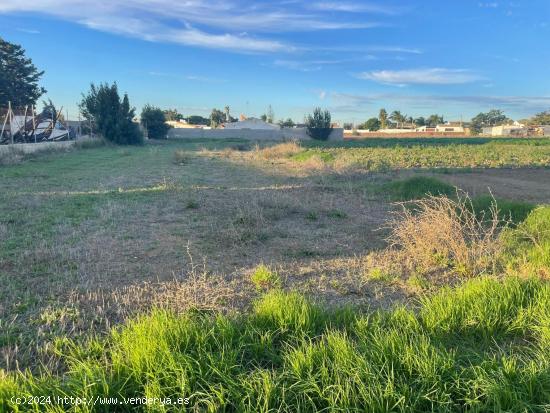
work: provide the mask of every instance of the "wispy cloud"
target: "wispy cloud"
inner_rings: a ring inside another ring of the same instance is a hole
[[[21,28],[17,28],[16,30],[23,33],[32,34],[40,34],[40,31],[39,31],[35,29]]]
[[[389,84],[401,86],[413,84],[446,85],[471,83],[484,78],[470,70],[462,69],[427,68],[425,69],[393,70],[383,70],[359,73],[356,77],[363,79],[370,80],[385,84]]]
[[[212,48],[234,51],[259,53],[292,52],[298,48],[284,40],[269,38],[257,34],[305,31],[366,29],[381,26],[382,22],[363,19],[336,18],[322,8],[312,9],[300,2],[291,10],[278,3],[249,2],[244,0],[189,0],[177,2],[170,0],[37,0],[25,2],[18,0],[1,0],[0,5],[0,13],[25,12],[48,14],[59,18],[77,22],[93,29],[135,37],[150,41],[172,42],[192,46]],[[366,8],[375,9],[374,4]],[[331,3],[325,3],[326,9]],[[385,11],[383,6],[379,12]]]
[[[487,95],[426,95],[390,93],[380,94],[367,94],[363,95],[346,93],[332,92],[327,97],[333,104],[332,109],[339,112],[364,113],[368,108],[375,109],[386,102],[391,102],[394,108],[400,107],[428,111],[436,111],[443,106],[455,108],[461,112],[471,112],[484,111],[496,108],[518,113],[530,114],[546,110],[550,107],[550,96],[509,96]]]
[[[184,80],[199,82],[212,83],[224,83],[228,81],[220,78],[211,77],[200,75],[196,75],[192,74],[184,75],[173,73],[153,71],[148,72],[149,76],[170,78]]]
[[[368,2],[356,2],[334,1],[322,1],[318,2],[315,2],[310,5],[313,9],[328,11],[355,13],[374,13],[391,15],[395,15],[403,12],[403,8],[394,6],[384,5]]]

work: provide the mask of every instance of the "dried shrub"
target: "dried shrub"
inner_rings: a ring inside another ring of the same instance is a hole
[[[502,245],[498,237],[500,230],[508,225],[499,219],[499,212],[495,201],[486,213],[476,214],[469,196],[459,194],[455,199],[439,196],[430,196],[424,199],[402,203],[400,211],[396,213],[396,218],[389,224],[391,232],[388,238],[390,248],[399,252],[402,256],[406,266],[416,271],[424,272],[441,268],[450,268],[462,275],[474,276],[494,270]]]

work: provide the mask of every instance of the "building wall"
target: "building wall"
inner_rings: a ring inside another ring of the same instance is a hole
[[[289,140],[293,139],[300,140],[307,140],[312,139],[308,136],[305,128],[279,128],[281,129],[267,130],[237,129],[171,129],[168,133],[168,139],[238,139],[261,140]],[[343,140],[343,128],[334,128],[328,140],[335,141]]]

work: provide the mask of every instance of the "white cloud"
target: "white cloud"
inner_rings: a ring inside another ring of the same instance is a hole
[[[396,107],[415,109],[419,111],[436,111],[440,108],[453,108],[459,112],[473,112],[486,111],[495,108],[526,115],[547,110],[550,105],[550,96],[507,96],[485,95],[432,95],[400,94],[395,93],[358,95],[345,93],[333,92],[329,95],[334,104],[333,109],[339,111],[357,112],[364,113],[367,108],[376,109],[385,102],[389,102]]]
[[[322,1],[320,2],[312,3],[311,6],[314,9],[329,11],[357,13],[375,13],[393,15],[398,14],[403,10],[400,8],[368,2],[353,2],[331,1]]]
[[[254,3],[243,0],[185,0],[179,1],[165,0],[36,0],[25,2],[18,0],[0,0],[0,13],[27,12],[47,14],[59,18],[77,22],[93,29],[135,37],[150,41],[163,41],[195,46],[245,52],[294,52],[298,47],[289,44],[285,41],[265,38],[261,36],[247,34],[246,32],[261,33],[275,33],[295,31],[362,29],[380,26],[382,23],[362,20],[338,19],[321,11],[313,12],[303,4],[296,4],[292,9],[276,3]]]
[[[22,28],[17,28],[16,30],[23,33],[32,34],[40,34],[40,31],[34,29]]]
[[[361,79],[372,80],[380,83],[396,85],[400,86],[412,84],[425,84],[440,85],[461,84],[475,82],[484,78],[469,70],[461,69],[427,68],[425,69],[395,70],[386,70],[366,72],[361,73],[356,76]]]

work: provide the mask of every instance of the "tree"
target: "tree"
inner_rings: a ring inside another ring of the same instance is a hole
[[[7,105],[9,100],[13,106],[34,105],[40,96],[46,93],[46,89],[37,85],[44,72],[37,69],[33,64],[31,59],[25,57],[25,50],[19,45],[14,44],[4,41],[0,36],[0,105]]]
[[[183,115],[178,112],[177,109],[168,109],[163,111],[166,121],[180,121],[184,118]]]
[[[511,120],[507,118],[501,110],[497,110],[493,109],[486,113],[480,113],[473,118],[471,122],[470,129],[472,133],[477,134],[481,133],[484,127],[488,127],[497,126],[509,123]]]
[[[380,108],[379,116],[378,118],[380,122],[380,128],[382,129],[386,129],[388,125],[387,123],[388,117],[388,115],[385,109],[383,107],[381,110]]]
[[[429,116],[427,120],[426,121],[427,126],[434,127],[435,127],[440,124],[443,124],[444,122],[443,116],[437,115],[438,114],[434,114],[430,116]]]
[[[393,111],[390,117],[391,121],[392,120],[396,123],[398,128],[400,128],[399,127],[401,123],[401,127],[406,120],[406,116],[404,115],[399,111]]]
[[[43,100],[43,106],[41,114],[48,118],[48,119],[52,119],[55,123],[59,120],[64,120],[63,114],[59,112],[55,105],[52,101],[51,99],[46,100]]]
[[[426,119],[423,117],[419,117],[414,120],[414,124],[418,127],[421,126],[425,126],[426,124]]]
[[[164,112],[159,108],[148,104],[143,107],[140,117],[141,119],[141,124],[144,126],[148,133],[148,137],[152,139],[162,139],[166,138],[167,133],[170,127],[166,122],[166,118]]]
[[[377,131],[380,129],[381,125],[381,123],[378,118],[374,118],[374,117],[369,119],[362,125],[361,129],[366,129],[370,131]]]
[[[266,118],[267,123],[268,123],[272,124],[274,121],[274,116],[275,118],[274,112],[271,105],[270,106],[269,104],[267,113]]]
[[[217,128],[217,127],[225,122],[225,113],[220,110],[213,108],[210,117],[210,126],[213,128]]]
[[[119,108],[119,115],[117,121],[117,129],[118,143],[125,144],[139,144],[143,143],[143,136],[137,124],[133,120],[135,116],[135,109],[130,107],[129,99],[127,94],[125,94]]]
[[[109,85],[107,83],[96,86],[92,83],[89,92],[85,95],[83,94],[82,100],[79,105],[81,113],[85,119],[89,121],[93,128],[106,139],[118,144],[139,144],[143,142],[143,137],[137,125],[133,121],[134,115],[134,109],[130,107],[128,96],[125,94],[121,102],[118,92],[117,84]]]
[[[534,125],[550,125],[550,110],[548,111],[542,112],[537,114],[530,119],[528,121],[529,124]]]
[[[282,127],[294,127],[295,125],[295,124],[291,118],[287,118],[286,120],[281,120],[279,121],[279,125]]]
[[[262,114],[260,118],[262,121],[267,122],[267,118],[268,118],[266,114]]]
[[[323,111],[318,107],[314,109],[313,115],[307,115],[306,120],[306,129],[307,133],[310,137],[314,139],[323,141],[328,139],[332,131],[331,116],[330,112],[327,110]]]
[[[187,122],[191,125],[205,125],[205,126],[210,124],[210,120],[209,119],[199,115],[190,115],[190,116],[186,118]]]

